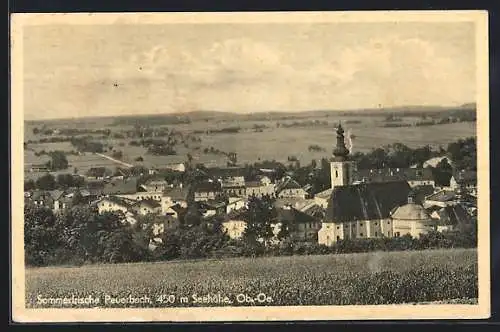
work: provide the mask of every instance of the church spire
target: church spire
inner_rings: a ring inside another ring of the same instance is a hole
[[[342,161],[347,160],[349,154],[349,150],[346,148],[345,143],[344,134],[344,130],[339,121],[339,124],[337,128],[337,139],[336,146],[333,151],[334,159],[337,161]]]

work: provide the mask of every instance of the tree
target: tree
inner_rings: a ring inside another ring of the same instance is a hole
[[[447,159],[448,158],[443,158],[437,165],[436,163],[436,167],[432,169],[433,176],[437,186],[449,186],[452,175],[453,170]]]
[[[24,234],[25,256],[26,264],[39,266],[47,264],[50,259],[50,257],[59,244],[58,237],[58,231],[56,227],[56,218],[50,209],[43,207],[38,207],[29,205],[25,205],[24,210]]]
[[[250,244],[262,240],[265,244],[274,236],[273,229],[271,224],[276,216],[276,211],[274,207],[272,199],[266,195],[261,198],[254,196],[250,197],[248,202],[247,209],[244,214],[244,219],[246,220],[247,224],[246,228],[243,234],[243,239]]]
[[[36,187],[35,181],[31,179],[24,181],[24,191],[27,191],[34,190]]]
[[[143,162],[144,160],[142,156],[140,156],[134,159],[134,160],[138,162]]]
[[[112,153],[112,157],[116,159],[122,159],[123,157],[123,153],[120,149],[119,151],[115,151]]]
[[[48,162],[47,166],[52,170],[57,171],[55,170],[60,170],[67,169],[69,164],[67,159],[65,153],[61,151],[54,151],[49,153],[51,160]]]
[[[47,174],[40,177],[36,180],[36,186],[38,189],[45,190],[54,190],[56,187],[56,181],[54,177],[50,174]]]

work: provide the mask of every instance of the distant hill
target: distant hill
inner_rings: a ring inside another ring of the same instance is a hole
[[[476,112],[476,103],[467,103],[462,105],[453,107],[439,106],[404,106],[381,108],[374,108],[351,110],[315,110],[293,111],[258,111],[246,113],[239,113],[223,111],[209,110],[202,110],[186,112],[157,114],[110,116],[67,119],[58,119],[41,121],[25,121],[28,123],[38,123],[53,124],[63,122],[111,122],[115,124],[148,123],[164,124],[169,123],[173,124],[212,120],[252,120],[256,121],[261,120],[278,120],[314,117],[339,116],[385,116],[392,113],[401,116],[420,116],[438,112],[453,114],[458,111]]]

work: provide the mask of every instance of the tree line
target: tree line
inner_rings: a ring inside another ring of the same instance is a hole
[[[28,266],[41,266],[67,264],[74,265],[100,263],[113,263],[183,259],[214,258],[242,256],[264,256],[353,253],[375,251],[419,250],[434,248],[472,248],[477,246],[476,224],[464,225],[456,231],[443,233],[431,232],[416,239],[407,235],[395,238],[378,238],[343,240],[329,246],[295,240],[288,236],[291,230],[284,226],[278,235],[279,242],[270,241],[274,234],[270,224],[276,213],[269,198],[252,198],[248,208],[243,217],[249,223],[241,239],[232,239],[223,231],[222,220],[214,219],[203,221],[198,211],[191,216],[187,213],[180,217],[181,225],[158,236],[161,240],[153,251],[148,247],[153,236],[153,224],[154,216],[150,215],[137,218],[137,222],[132,225],[122,222],[124,216],[119,213],[109,212],[100,215],[96,209],[87,205],[75,204],[72,208],[56,213],[47,208],[28,205],[24,207],[25,219],[24,227],[25,245],[25,261]]]

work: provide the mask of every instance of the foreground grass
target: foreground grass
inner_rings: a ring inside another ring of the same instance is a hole
[[[469,249],[452,249],[403,252],[380,252],[359,254],[255,258],[241,258],[221,260],[103,265],[76,267],[55,267],[26,269],[26,299],[28,307],[67,307],[72,305],[57,303],[42,303],[39,298],[83,297],[90,296],[101,299],[99,303],[91,306],[124,307],[139,307],[249,305],[334,305],[408,303],[440,301],[447,304],[454,299],[477,299],[477,251]],[[112,300],[105,302],[105,297],[125,299],[150,297],[150,301],[145,303],[117,303]],[[72,306],[84,307],[89,305],[79,304]]]

